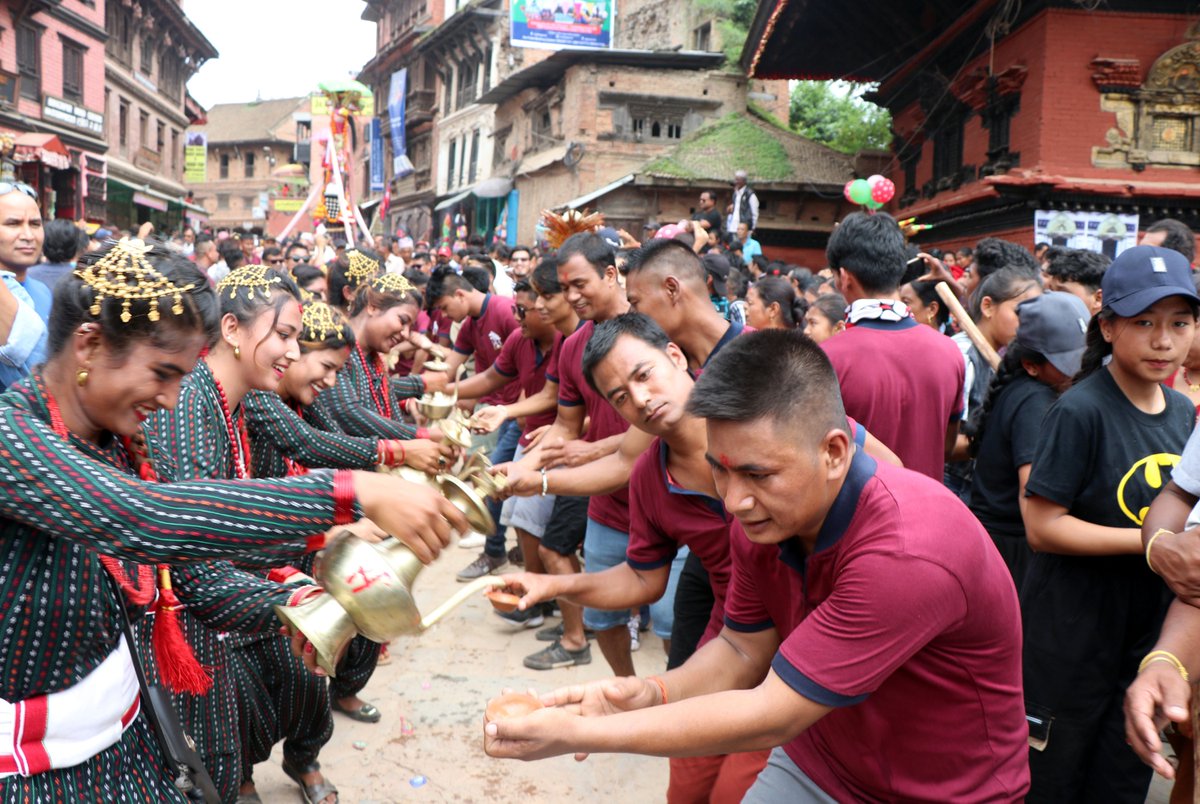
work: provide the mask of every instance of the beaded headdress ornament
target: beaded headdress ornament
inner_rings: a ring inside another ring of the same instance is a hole
[[[345,277],[357,287],[379,274],[380,268],[379,262],[371,258],[358,249],[347,252],[348,266]]]
[[[384,293],[398,293],[402,294],[412,292],[416,290],[415,286],[406,278],[401,273],[385,273],[372,279],[370,284],[377,292]]]
[[[252,300],[256,292],[265,300],[270,301],[273,286],[281,283],[281,277],[271,274],[271,267],[263,265],[246,265],[233,270],[217,284],[216,289],[219,296],[227,291],[229,299],[235,299],[239,289],[246,289],[246,300]]]
[[[313,343],[321,343],[325,341],[332,335],[336,335],[342,332],[345,326],[344,319],[331,307],[327,303],[316,301],[304,305],[301,320],[302,341]]]
[[[132,318],[131,305],[132,301],[149,301],[147,316],[151,322],[159,320],[162,299],[173,297],[172,313],[179,316],[184,312],[182,294],[196,288],[194,283],[181,286],[173,284],[145,258],[154,246],[139,239],[123,238],[111,247],[107,254],[92,264],[80,267],[74,273],[94,292],[89,312],[94,318],[100,316],[102,303],[106,299],[120,299],[122,303],[121,322],[128,323]]]

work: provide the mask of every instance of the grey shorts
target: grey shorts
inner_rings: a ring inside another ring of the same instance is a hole
[[[792,804],[837,804],[836,800],[820,789],[792,760],[780,746],[771,751],[767,764],[761,772],[742,800],[742,804],[778,804],[783,801]]]
[[[543,536],[554,507],[555,495],[548,495],[544,497],[539,495],[530,497],[511,497],[504,501],[500,516],[500,524],[504,527],[512,527],[521,529],[539,539]],[[524,448],[518,444],[513,460],[520,460],[524,453]]]

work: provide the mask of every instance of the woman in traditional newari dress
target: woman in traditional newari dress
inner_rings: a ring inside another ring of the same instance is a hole
[[[379,465],[406,465],[426,471],[437,471],[437,457],[452,457],[452,450],[427,440],[395,441],[358,437],[318,430],[305,423],[297,412],[312,404],[318,394],[333,387],[355,344],[353,331],[341,313],[324,302],[310,301],[304,304],[299,335],[300,357],[286,369],[276,392],[252,391],[244,398],[253,474],[257,477],[299,476],[316,467],[369,469]],[[288,775],[315,778],[319,771],[318,754],[333,732],[329,688],[324,679],[308,671],[300,660],[292,655],[288,641],[277,634],[236,635],[233,641],[235,662],[241,674],[237,686],[238,726],[242,755],[241,800],[254,801],[253,765],[268,759],[275,743],[284,739],[283,764]],[[344,684],[364,686],[374,665],[371,643],[360,636],[354,640],[338,669],[338,678]],[[337,792],[333,785],[324,780],[303,785],[307,799],[318,803]],[[273,569],[270,576],[284,581],[298,573],[312,575],[311,554],[293,566]]]
[[[138,241],[124,241],[89,257],[57,286],[48,363],[0,398],[0,653],[4,666],[0,707],[0,800],[29,802],[84,801],[141,802],[184,801],[143,713],[130,647],[121,636],[122,606],[137,619],[156,598],[155,562],[181,563],[268,551],[298,553],[323,543],[322,531],[365,514],[406,541],[425,560],[431,560],[454,530],[468,528],[461,514],[429,490],[374,473],[317,471],[284,480],[218,481],[154,484],[152,465],[143,462],[139,479],[130,442],[145,417],[175,404],[181,382],[216,329],[218,304],[206,281],[190,262]],[[169,593],[159,593],[157,621],[169,622]],[[182,681],[164,662],[166,681]]]

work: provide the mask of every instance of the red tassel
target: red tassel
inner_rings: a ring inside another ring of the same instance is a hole
[[[161,678],[172,691],[201,695],[205,694],[211,689],[212,679],[206,670],[197,660],[181,629],[178,619],[178,611],[182,607],[172,589],[169,570],[165,565],[159,568],[160,573],[159,594],[152,634],[152,641],[156,660]]]

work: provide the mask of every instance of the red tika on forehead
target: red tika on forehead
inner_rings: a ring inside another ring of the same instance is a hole
[[[720,464],[727,469],[732,468],[732,462],[726,455],[722,453],[718,457]]]

